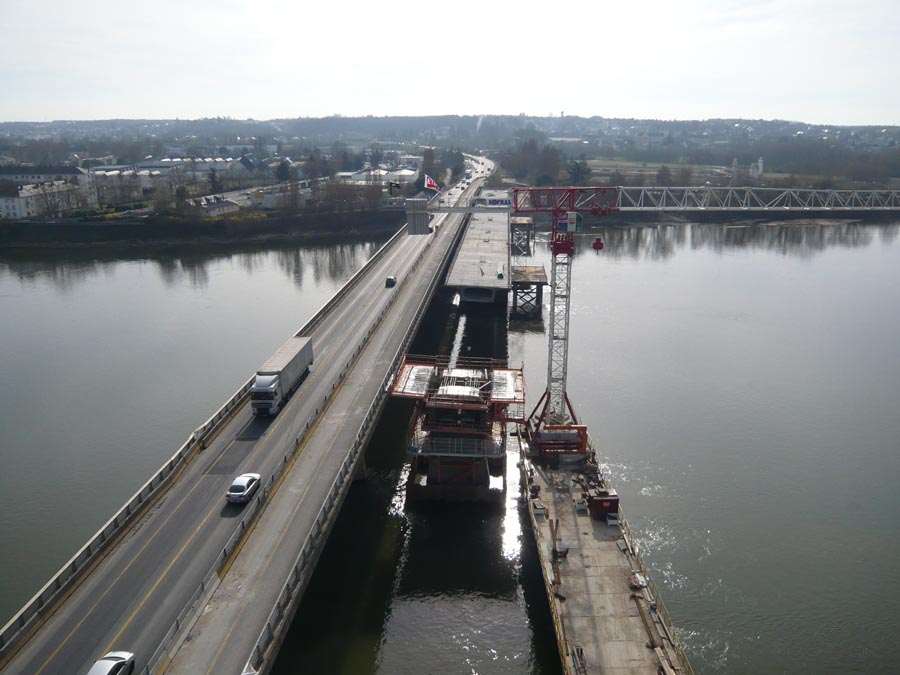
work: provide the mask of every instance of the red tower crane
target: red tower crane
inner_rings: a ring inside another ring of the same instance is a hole
[[[579,424],[566,390],[569,330],[572,261],[574,254],[574,233],[582,213],[605,217],[618,209],[618,188],[551,187],[547,188],[513,188],[513,213],[550,213],[553,220],[550,242],[552,256],[551,271],[551,300],[547,384],[546,389],[528,419],[529,435],[540,451],[577,454],[585,452],[587,429]],[[598,236],[594,244],[595,250],[602,250],[602,242]]]

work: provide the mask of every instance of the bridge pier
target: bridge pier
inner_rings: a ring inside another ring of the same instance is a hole
[[[541,317],[543,302],[543,288],[547,283],[547,276],[543,266],[517,266],[512,268],[512,299],[511,318],[535,319]]]

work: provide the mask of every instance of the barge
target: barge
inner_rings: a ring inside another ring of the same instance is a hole
[[[520,503],[526,508],[534,535],[564,671],[567,675],[610,673],[658,675],[693,674],[661,598],[638,553],[636,545],[622,515],[618,495],[603,474],[585,426],[570,425],[539,434],[528,424],[518,426],[521,481]],[[558,442],[567,435],[571,444]]]

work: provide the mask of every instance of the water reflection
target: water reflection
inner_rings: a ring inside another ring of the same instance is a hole
[[[115,270],[116,261],[102,261],[91,259],[84,260],[74,259],[62,264],[55,260],[35,259],[25,259],[21,260],[5,258],[0,258],[0,281],[7,276],[13,277],[24,285],[31,285],[48,282],[60,292],[65,293],[70,291],[87,280],[101,274],[109,275]]]
[[[184,253],[170,247],[143,247],[132,250],[105,250],[72,249],[64,251],[0,251],[0,278],[9,275],[24,284],[48,283],[61,292],[69,292],[100,274],[113,275],[120,264],[148,261],[156,266],[156,271],[166,286],[171,287],[185,283],[197,289],[205,289],[210,281],[210,268],[225,262],[232,262],[249,274],[272,267],[284,273],[298,288],[302,288],[307,270],[311,270],[317,285],[324,280],[343,281],[362,265],[386,240],[380,238],[359,242],[326,242],[313,245],[261,244],[252,248],[231,246],[192,247]]]
[[[625,227],[602,227],[593,232],[576,237],[576,257],[599,255],[592,248],[593,240],[599,235],[605,244],[602,254],[619,258],[662,260],[674,256],[677,250],[687,247],[694,249],[705,248],[720,252],[742,248],[771,251],[794,256],[807,257],[835,247],[848,248],[867,247],[877,239],[889,242],[897,238],[900,228],[898,223],[879,225],[831,221],[795,221],[791,223],[745,222],[737,221],[729,224],[687,223],[672,224],[668,223]],[[537,238],[546,242],[546,234]]]

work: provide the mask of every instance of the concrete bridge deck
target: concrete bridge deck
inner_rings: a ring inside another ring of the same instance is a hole
[[[473,214],[447,275],[445,286],[459,289],[462,301],[492,302],[499,297],[505,297],[511,286],[508,215],[501,210],[492,212],[477,212]],[[505,195],[506,191],[483,191],[488,197],[492,194]]]

